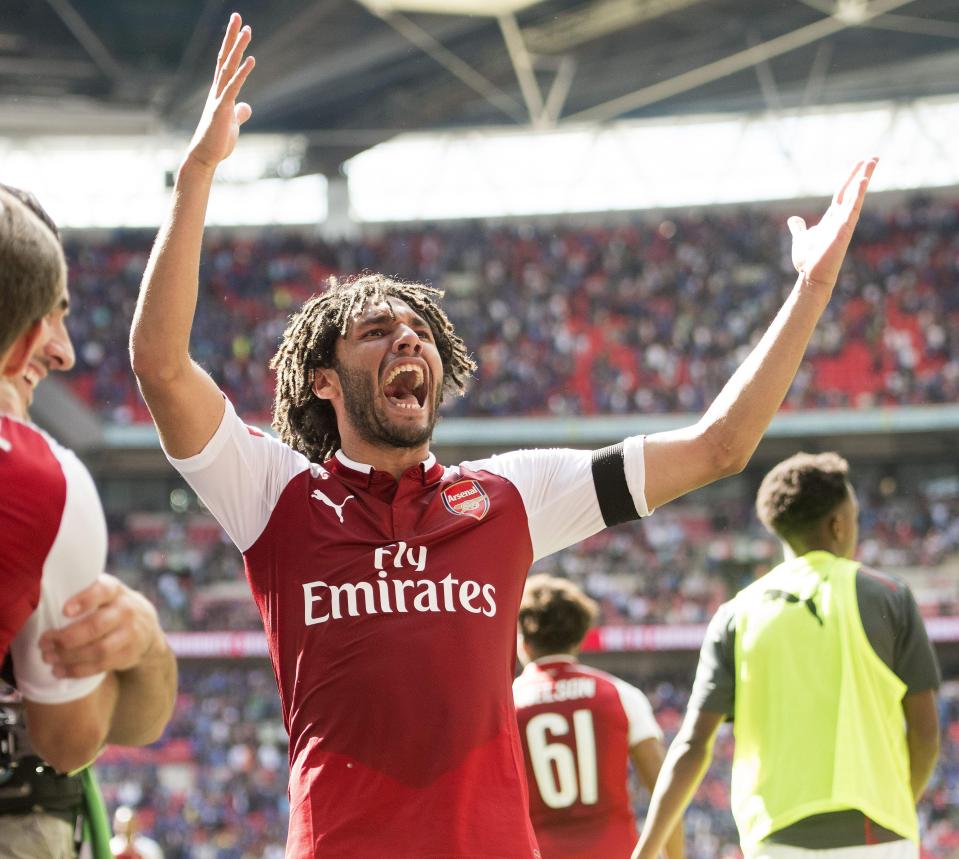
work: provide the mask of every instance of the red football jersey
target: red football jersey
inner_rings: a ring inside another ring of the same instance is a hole
[[[0,417],[0,485],[3,489],[2,527],[0,531],[0,565],[3,575],[4,598],[0,614],[0,661],[4,658],[15,635],[22,627],[39,602],[43,564],[57,532],[66,494],[66,488],[61,469],[49,446],[41,435],[19,421]]]
[[[42,703],[61,703],[87,696],[102,681],[103,674],[77,679],[55,677],[50,666],[42,660],[37,642],[46,629],[61,627],[67,622],[61,611],[68,597],[95,581],[104,568],[107,551],[106,522],[92,478],[78,458],[35,427],[10,417],[0,417],[0,486],[4,492],[0,512],[0,580],[3,584],[3,598],[0,602],[0,661],[9,649],[13,656],[19,690],[29,699]]]
[[[662,736],[646,697],[637,689],[611,675],[579,664],[573,656],[557,655],[531,662],[514,682],[513,691],[529,781],[530,811],[543,859],[623,859],[630,856],[638,837],[628,789],[628,748],[648,738]]]
[[[244,554],[247,577],[264,622],[290,740],[290,828],[287,857],[509,857],[539,857],[529,815],[524,769],[511,695],[517,612],[526,573],[534,559],[588,536],[604,526],[593,482],[589,451],[530,451],[444,469],[432,456],[399,479],[338,455],[318,466],[275,439],[243,425],[228,402],[221,426],[201,454],[174,462]]]

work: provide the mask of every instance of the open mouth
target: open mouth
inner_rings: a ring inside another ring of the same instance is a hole
[[[422,409],[425,403],[427,390],[423,368],[419,365],[414,363],[400,363],[391,368],[384,381],[383,392],[389,402],[397,407],[410,410],[417,410]]]
[[[28,364],[23,373],[23,378],[31,388],[35,388],[44,377],[46,375],[45,371],[34,363],[32,362]]]

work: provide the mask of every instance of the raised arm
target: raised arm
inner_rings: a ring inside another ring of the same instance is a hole
[[[217,60],[213,82],[199,123],[177,175],[170,211],[158,234],[143,279],[131,333],[130,346],[133,369],[167,451],[177,459],[199,453],[213,435],[224,413],[223,399],[214,381],[189,357],[189,341],[197,299],[200,252],[208,200],[216,167],[233,152],[241,125],[252,115],[250,105],[235,100],[254,65],[254,57],[243,57],[252,35],[236,12],[231,16]]]
[[[862,207],[863,200],[878,159],[874,158],[858,163],[836,195],[821,221],[809,230],[801,218],[790,218],[788,224],[793,237],[792,259],[799,276],[787,300],[758,344],[730,379],[699,422],[688,428],[650,435],[645,441],[646,497],[650,510],[715,480],[742,471],[788,392],[813,332],[831,296]]]

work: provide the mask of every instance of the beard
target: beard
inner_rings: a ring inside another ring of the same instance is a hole
[[[415,448],[429,441],[438,418],[438,390],[429,391],[424,406],[429,417],[425,426],[392,423],[383,410],[376,395],[373,381],[367,373],[349,368],[340,363],[335,366],[341,384],[345,412],[357,433],[365,442],[381,446],[396,448]]]

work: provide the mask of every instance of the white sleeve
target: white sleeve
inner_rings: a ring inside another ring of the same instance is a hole
[[[52,673],[51,666],[42,660],[38,640],[46,630],[62,628],[67,623],[62,611],[64,604],[69,597],[93,582],[79,583],[75,576],[69,576],[70,582],[54,581],[45,574],[41,583],[41,594],[38,607],[19,631],[11,643],[10,650],[14,666],[17,690],[28,700],[43,704],[56,704],[70,702],[84,697],[92,692],[99,686],[106,674],[100,673],[86,678],[58,678]]]
[[[107,552],[106,522],[93,479],[76,455],[47,437],[51,449],[60,464],[66,485],[65,500],[55,538],[43,563],[38,605],[11,643],[10,650],[13,661],[18,690],[29,700],[45,704],[59,704],[79,699],[93,692],[105,677],[104,673],[77,679],[55,677],[49,664],[42,660],[38,641],[46,630],[63,628],[74,621],[63,614],[63,607],[69,598],[94,583],[104,570]]]
[[[655,512],[648,507],[645,492],[645,457],[644,450],[645,436],[632,436],[623,441],[624,468],[627,484],[637,511],[642,518]]]
[[[628,720],[628,745],[632,747],[647,739],[654,738],[663,739],[663,733],[655,718],[652,708],[646,696],[637,688],[618,678],[614,678],[614,684],[619,694],[620,700]]]
[[[307,458],[270,435],[249,427],[238,417],[232,404],[226,399],[224,414],[217,431],[200,453],[185,459],[167,458],[197,494],[239,549],[245,551],[252,546],[263,531],[282,492],[293,477],[311,467]]]
[[[576,543],[602,530],[606,525],[601,511],[593,476],[593,452],[589,450],[557,449],[521,450],[496,456],[482,461],[463,463],[466,468],[498,474],[514,485],[522,498],[527,516],[535,561]],[[649,514],[645,498],[645,475],[642,437],[626,439],[622,450],[626,482],[637,513],[642,517]]]

